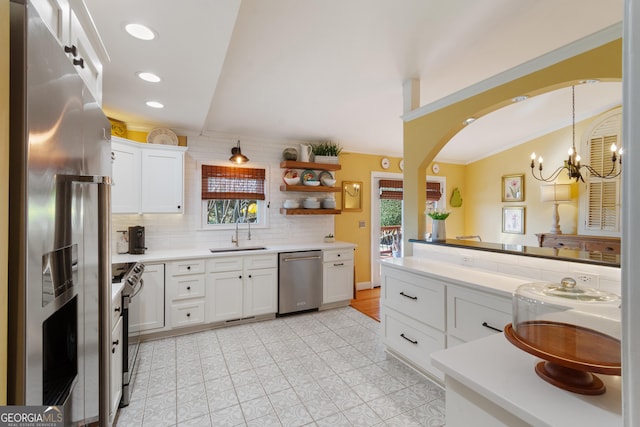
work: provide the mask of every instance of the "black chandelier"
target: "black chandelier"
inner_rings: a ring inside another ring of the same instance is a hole
[[[590,175],[604,179],[612,179],[617,177],[621,174],[622,168],[622,148],[618,149],[614,142],[611,146],[611,169],[606,173],[601,173],[589,165],[581,164],[581,158],[576,149],[575,142],[575,86],[572,86],[572,145],[568,152],[568,159],[564,161],[563,165],[559,167],[548,177],[543,177],[543,159],[540,155],[538,159],[538,175],[536,175],[536,153],[531,153],[531,171],[534,178],[539,181],[552,182],[556,180],[559,175],[563,170],[567,170],[568,177],[576,182],[580,181],[584,182],[583,176],[581,170],[586,169]],[[618,161],[619,167],[615,166]]]

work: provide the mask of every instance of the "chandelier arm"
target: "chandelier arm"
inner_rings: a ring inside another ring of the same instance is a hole
[[[617,177],[621,174],[621,170],[620,170],[615,174],[613,174],[615,167],[608,173],[605,175],[601,174],[594,169],[594,168],[589,165],[582,165],[582,167],[587,169],[591,175],[592,175],[598,178],[605,179],[612,179]]]
[[[545,178],[543,177],[541,169],[539,172],[539,178],[535,173],[534,168],[531,169],[532,175],[536,180],[546,182],[551,182],[556,180],[556,179],[562,171],[562,170],[567,169],[563,166],[561,166],[556,169],[549,177]]]

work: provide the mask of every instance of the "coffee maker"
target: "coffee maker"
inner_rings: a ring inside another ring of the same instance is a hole
[[[128,228],[129,232],[129,254],[144,254],[146,249],[145,244],[145,228],[141,226],[133,226]]]

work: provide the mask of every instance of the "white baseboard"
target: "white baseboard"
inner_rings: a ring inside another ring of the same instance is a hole
[[[357,282],[356,285],[356,289],[357,291],[361,290],[365,290],[373,288],[372,287],[372,285],[370,281],[366,282]]]

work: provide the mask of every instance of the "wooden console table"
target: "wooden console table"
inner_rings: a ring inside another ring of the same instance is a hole
[[[599,236],[541,233],[540,233],[535,235],[538,236],[539,247],[546,247],[574,249],[591,252],[598,252],[610,254],[620,254],[620,238]]]

